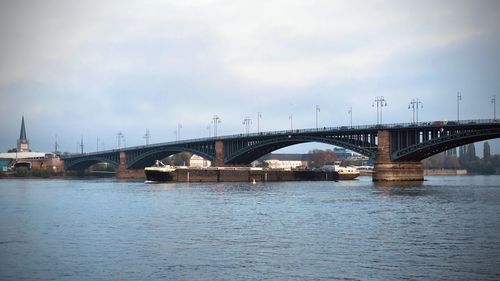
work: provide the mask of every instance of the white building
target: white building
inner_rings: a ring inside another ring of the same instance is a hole
[[[191,158],[190,159],[190,167],[199,167],[201,168],[206,167],[210,167],[211,165],[211,161],[205,159],[197,155],[193,154]]]
[[[269,168],[276,169],[283,169],[287,170],[302,167],[307,167],[307,160],[308,154],[269,154],[259,159],[259,161],[265,162]]]

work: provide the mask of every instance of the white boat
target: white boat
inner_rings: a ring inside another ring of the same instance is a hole
[[[339,180],[352,180],[358,177],[360,174],[359,170],[357,168],[350,166],[343,166],[335,165],[333,170],[337,172],[339,176]]]
[[[164,182],[173,181],[176,169],[177,168],[167,165],[163,164],[160,160],[156,160],[155,166],[147,167],[144,170],[148,182]]]

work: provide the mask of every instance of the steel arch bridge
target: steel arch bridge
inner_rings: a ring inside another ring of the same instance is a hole
[[[486,120],[442,121],[357,126],[353,127],[327,127],[316,129],[288,130],[224,136],[163,143],[90,153],[69,155],[61,157],[64,161],[66,170],[83,169],[99,162],[106,162],[129,169],[139,169],[152,165],[155,161],[180,152],[189,152],[198,155],[219,165],[245,165],[275,150],[292,145],[310,142],[317,142],[329,144],[345,148],[369,157],[375,160],[380,156],[379,141],[379,133],[383,131],[389,132],[390,138],[390,160],[395,162],[414,161],[419,161],[438,153],[467,144],[490,139],[500,138],[500,120]]]

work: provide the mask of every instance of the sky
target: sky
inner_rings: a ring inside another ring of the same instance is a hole
[[[383,123],[412,122],[412,111],[408,107],[410,100],[419,98],[423,106],[419,111],[419,121],[457,120],[457,92],[461,92],[460,119],[493,119],[492,96],[500,97],[500,1],[292,1],[288,0],[212,1],[154,1],[47,1],[1,0],[0,5],[0,152],[16,147],[23,114],[31,148],[35,151],[53,151],[56,137],[61,151],[76,152],[78,142],[83,138],[85,151],[117,148],[117,132],[122,132],[127,146],[146,144],[145,131],[150,131],[150,144],[174,140],[180,123],[180,139],[207,137],[213,116],[219,115],[218,135],[245,133],[244,118],[251,117],[250,132],[265,131],[315,127],[317,106],[319,127],[350,125],[350,107],[353,125],[376,124],[378,115],[373,103],[377,96],[383,96],[388,104],[383,109]],[[298,152],[323,145],[311,144],[288,148],[284,152]],[[493,153],[500,153],[500,140],[490,141]]]

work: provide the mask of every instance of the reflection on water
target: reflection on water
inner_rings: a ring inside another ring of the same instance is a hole
[[[422,187],[424,182],[425,181],[386,181],[388,182],[376,181],[378,182],[374,182],[374,186],[375,186],[382,189],[399,188],[407,188]]]
[[[393,196],[397,195],[402,196],[421,196],[429,194],[429,190],[424,188],[423,187],[423,181],[396,181],[382,182],[378,181],[373,183],[376,188],[385,196]]]
[[[425,182],[372,183],[367,177],[345,182],[301,182],[249,183],[149,184],[122,181],[0,180],[0,280],[248,280],[317,280],[321,279],[384,280],[498,280],[500,276],[500,176],[490,177],[430,177]]]

